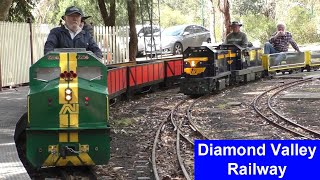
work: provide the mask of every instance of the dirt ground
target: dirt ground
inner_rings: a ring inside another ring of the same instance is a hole
[[[112,127],[111,158],[109,164],[97,167],[97,172],[101,174],[103,179],[153,179],[152,166],[150,162],[152,147],[156,131],[159,125],[168,115],[173,107],[186,96],[180,93],[178,87],[166,90],[157,90],[157,92],[149,93],[136,96],[132,100],[120,101],[110,107],[110,122]],[[264,91],[272,87],[285,83],[288,80],[282,79],[266,79],[236,87],[226,89],[195,105],[192,115],[201,129],[213,139],[296,139],[293,135],[289,134],[270,125],[256,114],[252,107],[252,102],[255,97]],[[319,107],[319,101],[315,100],[311,101],[299,101],[299,103],[292,101],[276,100],[276,107],[289,117],[294,117],[304,125],[312,127],[319,131],[319,122],[310,120],[318,119],[319,115],[316,107]],[[312,89],[309,91],[314,91],[318,88],[319,81],[314,82],[306,85],[302,89]],[[299,88],[288,90],[289,91],[298,91]]]

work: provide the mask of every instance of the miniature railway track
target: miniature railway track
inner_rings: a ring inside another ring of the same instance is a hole
[[[32,179],[46,179],[48,178],[54,180],[68,180],[79,179],[96,180],[99,178],[95,171],[92,167],[87,166],[77,167],[71,166],[69,167],[54,167],[38,169],[39,170],[34,169],[30,170],[29,168],[28,172],[29,174]]]
[[[99,178],[93,167],[84,166],[82,167],[76,167],[72,166],[74,167],[58,167],[44,168],[42,169],[29,171],[30,177],[33,179],[46,179],[48,178],[54,180],[68,180],[79,179],[96,180]]]
[[[311,77],[306,79],[300,80],[299,80],[287,83],[277,87],[271,88],[255,98],[253,102],[253,107],[256,112],[268,122],[273,125],[290,133],[296,136],[298,136],[307,139],[316,139],[320,138],[320,133],[294,122],[294,121],[284,116],[274,108],[272,106],[272,100],[280,93],[290,88],[312,81]],[[264,102],[267,106],[258,108],[260,107],[257,106],[263,106],[263,103],[261,101],[264,97],[266,100],[266,102]],[[268,113],[264,112],[262,111],[268,111]],[[272,95],[268,96],[268,94],[269,93]],[[269,115],[272,114],[271,116]]]
[[[98,179],[98,175],[95,172],[93,168],[94,167],[89,167],[86,166],[82,167],[55,167],[53,171],[48,172],[44,172],[47,170],[43,170],[43,173],[47,173],[47,176],[52,177],[54,177],[54,175],[58,176],[57,179],[67,180],[80,179],[96,180]]]
[[[176,148],[175,146],[176,153],[176,157],[185,179],[189,180],[193,179],[190,172],[193,167],[186,168],[181,149],[181,141],[185,147],[194,145],[194,139],[208,139],[208,137],[196,126],[191,117],[192,109],[197,102],[209,96],[206,96],[194,99],[187,98],[181,101],[172,109],[170,114],[168,115],[167,119],[162,122],[159,127],[156,134],[153,146],[152,155],[153,172],[156,180],[160,179],[156,163],[156,153],[157,145],[159,142],[160,133],[165,125],[166,124],[170,123],[171,126],[173,126],[173,130],[176,131]],[[183,136],[183,140],[179,138]]]
[[[65,168],[61,169],[61,174],[63,174],[63,176],[62,176],[64,180],[81,179],[97,180],[98,178],[98,176],[94,170],[93,167],[74,167],[70,168]]]

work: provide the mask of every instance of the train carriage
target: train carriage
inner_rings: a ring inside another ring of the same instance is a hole
[[[308,70],[306,71],[317,70],[320,68],[320,51],[306,51],[305,53],[304,51],[305,57],[305,61],[306,67],[304,68]]]
[[[183,60],[180,58],[175,58],[173,59],[168,59],[164,60],[165,66],[164,71],[165,76],[164,85],[168,87],[170,87],[175,84],[180,82],[180,78],[183,72]]]
[[[280,72],[284,73],[289,72],[290,74],[294,72],[300,72],[306,69],[306,57],[308,53],[306,52],[301,53],[293,52],[280,52],[282,53],[266,54],[262,55],[263,66],[269,76],[272,76]]]
[[[128,70],[127,66],[113,67],[108,66],[108,79],[107,83],[108,89],[108,94],[109,100],[110,100],[122,95],[122,94],[126,93],[128,84],[127,79],[127,74]]]

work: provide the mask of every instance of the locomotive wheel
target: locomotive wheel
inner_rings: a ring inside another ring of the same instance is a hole
[[[309,72],[311,71],[311,67],[309,66],[306,67],[308,73]]]
[[[28,123],[28,114],[27,112],[23,114],[17,123],[16,126],[14,137],[15,142],[17,151],[20,159],[29,174],[32,174],[36,172],[37,170],[36,168],[32,167],[30,163],[28,161],[26,155],[26,130]]]
[[[18,138],[23,138],[22,136],[26,129],[28,120],[28,114],[26,111],[21,117],[17,123],[16,126],[14,137],[15,142],[16,142],[20,139]]]

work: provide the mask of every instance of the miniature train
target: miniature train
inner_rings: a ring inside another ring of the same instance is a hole
[[[237,45],[222,44],[218,46],[211,46],[189,47],[185,50],[183,55],[184,63],[184,71],[182,78],[180,89],[185,95],[202,95],[214,92],[214,91],[223,89],[227,86],[242,83],[244,83],[258,79],[265,76],[274,76],[277,72],[287,73],[300,72],[305,70],[309,71],[312,69],[316,70],[320,67],[319,52],[312,52],[308,51],[300,53],[291,52],[272,54],[262,54],[261,48],[257,48],[251,47],[247,48],[243,48]],[[276,60],[281,63],[276,64]]]
[[[177,57],[161,60],[141,62],[137,64],[131,64],[115,66],[106,66],[97,59],[92,53],[77,49],[49,53],[40,59],[30,67],[30,90],[28,96],[28,111],[17,124],[15,139],[25,139],[26,160],[35,168],[58,166],[87,166],[105,164],[110,160],[110,136],[109,113],[109,101],[123,95],[130,96],[139,90],[159,85],[168,86],[180,82],[180,91],[187,95],[203,95],[219,90],[231,85],[252,81],[277,72],[320,68],[320,64],[318,60],[320,52],[306,52],[297,55],[288,53],[286,59],[287,63],[275,66],[271,65],[276,55],[262,55],[261,49],[252,47],[244,49],[235,45],[222,45],[214,47],[205,46],[197,47],[189,47],[184,51],[183,58]]]

